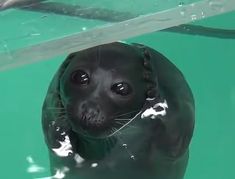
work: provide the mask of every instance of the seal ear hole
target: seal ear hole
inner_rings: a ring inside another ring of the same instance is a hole
[[[146,59],[150,60],[151,56],[148,50],[146,49],[145,48],[143,53]]]
[[[90,77],[89,76],[85,71],[81,70],[77,70],[73,72],[72,71],[71,77],[71,81],[76,84],[79,85],[88,85],[90,81]]]
[[[127,96],[131,94],[132,93],[132,89],[130,85],[128,83],[124,82],[119,82],[121,83],[116,83],[111,86],[111,90],[112,92],[122,96]]]

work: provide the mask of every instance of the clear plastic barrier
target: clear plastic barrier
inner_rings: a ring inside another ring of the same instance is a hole
[[[76,0],[66,1],[59,0],[55,1],[37,0],[0,0],[0,56],[0,70],[2,70],[50,58],[61,54],[68,53],[98,45],[128,38],[143,34],[161,30],[187,23],[230,11],[235,9],[235,0],[205,0],[199,1],[187,0],[181,1],[177,0],[173,1],[167,0],[150,0],[146,1],[138,0],[123,0],[119,1],[103,0],[96,1],[92,0]]]

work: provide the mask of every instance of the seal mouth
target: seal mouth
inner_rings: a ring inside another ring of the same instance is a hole
[[[69,120],[71,124],[72,130],[76,133],[85,137],[94,138],[104,138],[108,136],[112,131],[112,127],[110,126],[113,126],[112,120],[106,120],[104,116],[100,116],[86,115],[82,115],[79,117],[69,117]]]
[[[99,130],[103,130],[101,129],[106,128],[107,124],[105,117],[102,115],[98,115],[98,116],[94,113],[87,113],[83,112],[79,118],[79,120],[78,118],[79,123],[82,127],[83,128],[87,130],[91,129],[96,130],[96,129]]]
[[[84,116],[78,120],[78,124],[72,124],[72,130],[79,135],[83,136],[84,137],[96,139],[102,139],[112,137],[120,134],[122,129],[128,127],[134,127],[129,124],[131,123],[139,116],[140,112],[136,114],[131,118],[125,118],[119,119],[121,118],[110,119],[105,123],[98,123],[91,125],[90,126],[88,121],[91,120],[93,121],[94,119]]]

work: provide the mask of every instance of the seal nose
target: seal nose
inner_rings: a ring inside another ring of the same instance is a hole
[[[102,127],[105,121],[104,115],[102,114],[99,106],[93,102],[85,102],[81,104],[79,108],[79,121],[81,125],[84,129],[93,129]]]

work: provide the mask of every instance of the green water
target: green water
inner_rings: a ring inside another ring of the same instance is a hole
[[[216,179],[231,179],[235,178],[234,166],[235,158],[235,55],[235,40],[224,40],[211,38],[159,32],[157,33],[148,34],[132,39],[128,39],[129,42],[138,42],[152,47],[159,51],[169,58],[183,72],[191,87],[196,101],[196,126],[190,149],[190,159],[185,179],[207,179],[211,178]],[[44,143],[41,127],[41,108],[46,92],[48,86],[52,77],[60,64],[64,60],[65,55],[50,60],[25,66],[20,68],[7,71],[0,73],[0,117],[1,121],[0,130],[0,139],[1,143],[0,150],[1,154],[0,175],[0,179],[11,179],[20,178],[25,179],[38,178],[50,176],[48,156],[46,146]],[[198,22],[200,24],[224,28],[231,28],[235,29],[235,13],[231,13]],[[45,168],[36,172],[28,171],[30,165],[32,170],[32,161],[29,160],[30,156],[36,165]]]

